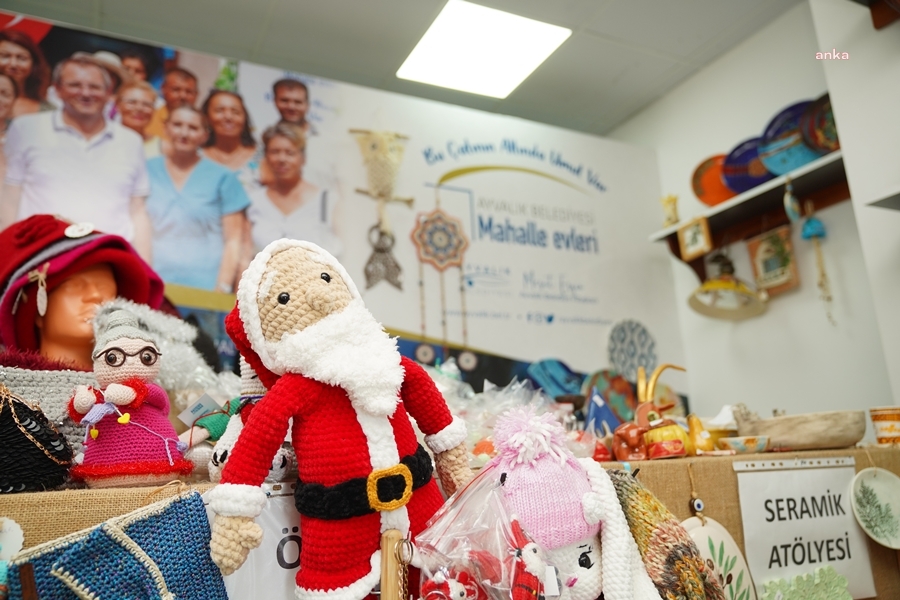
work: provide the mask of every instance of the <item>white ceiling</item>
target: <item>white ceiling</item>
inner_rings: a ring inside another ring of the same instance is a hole
[[[247,60],[309,74],[510,115],[595,134],[604,135],[701,68],[802,0],[474,0],[481,4],[573,29],[574,34],[507,99],[497,100],[397,79],[394,74],[443,6],[446,0],[0,0],[0,9],[20,12],[122,36]]]

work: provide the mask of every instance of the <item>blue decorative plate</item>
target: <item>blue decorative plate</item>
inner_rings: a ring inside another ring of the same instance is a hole
[[[801,118],[812,102],[807,100],[785,108],[774,117],[767,126],[762,136],[759,148],[759,157],[768,170],[776,175],[783,175],[818,158],[823,154],[806,145],[801,132]]]
[[[649,374],[657,367],[657,357],[655,353],[655,341],[648,331],[640,322],[633,320],[624,320],[614,325],[609,334],[608,352],[610,365],[630,382],[636,382],[638,366],[643,366]]]
[[[740,143],[728,154],[723,165],[722,176],[727,186],[737,193],[742,193],[775,177],[760,160],[758,150],[761,138],[751,138]]]

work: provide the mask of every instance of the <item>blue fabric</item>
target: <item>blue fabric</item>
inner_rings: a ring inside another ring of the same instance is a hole
[[[201,496],[197,492],[174,499],[160,514],[150,515],[123,528],[125,534],[139,545],[160,570],[169,593],[179,600],[228,600],[221,573],[210,557],[211,530]],[[100,600],[156,600],[161,597],[151,570],[102,526],[93,530],[88,536],[31,560],[34,567],[39,598],[66,600],[77,598],[60,580],[49,572],[53,569],[70,575]],[[17,566],[10,566],[10,600],[20,600],[22,596]],[[122,519],[112,519],[114,524]]]
[[[147,162],[151,191],[146,203],[153,229],[153,267],[164,281],[209,290],[214,290],[223,250],[222,217],[246,209],[250,204],[250,200],[235,174],[225,167],[205,158],[201,158],[180,190],[176,188],[165,167],[164,157],[156,157]]]

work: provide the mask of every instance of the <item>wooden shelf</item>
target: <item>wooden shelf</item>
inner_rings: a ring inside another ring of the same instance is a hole
[[[792,182],[794,193],[803,207],[806,200],[811,200],[817,211],[850,198],[841,150],[836,150],[785,175],[779,176],[698,214],[693,218],[706,217],[713,243],[713,250],[753,237],[789,222],[783,206],[784,188],[789,177]],[[652,234],[649,238],[652,242],[666,241],[673,255],[681,259],[677,235],[677,230],[689,221],[684,221]],[[705,280],[705,257],[699,257],[687,263],[694,269],[701,281]]]

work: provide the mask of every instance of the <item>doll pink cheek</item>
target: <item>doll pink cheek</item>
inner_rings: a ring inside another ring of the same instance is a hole
[[[578,578],[573,576],[574,577],[571,577],[567,580],[565,585],[570,588],[575,586],[574,585],[578,582]]]

